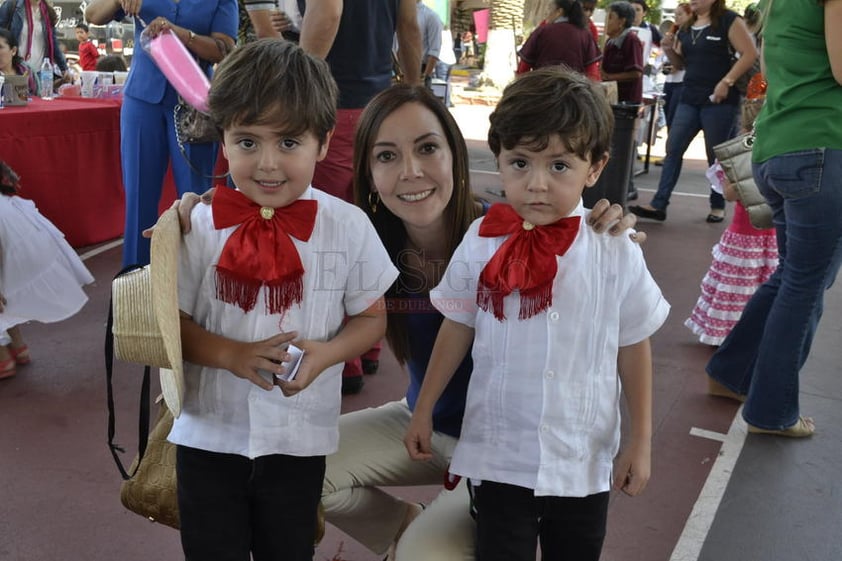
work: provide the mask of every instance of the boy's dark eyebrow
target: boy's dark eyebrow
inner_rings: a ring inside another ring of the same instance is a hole
[[[413,140],[413,143],[417,143],[426,139],[432,136],[441,138],[441,135],[434,131],[430,131],[432,132],[425,133],[419,136]],[[396,143],[389,141],[382,141],[378,142],[374,142],[373,146],[395,146]]]

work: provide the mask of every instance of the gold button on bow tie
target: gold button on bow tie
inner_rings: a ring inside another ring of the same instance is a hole
[[[272,219],[274,215],[275,211],[273,208],[269,207],[261,207],[260,210],[260,214],[263,219],[268,220]]]
[[[525,220],[524,220],[522,224],[522,228],[527,231],[533,230],[535,227],[535,225]]]

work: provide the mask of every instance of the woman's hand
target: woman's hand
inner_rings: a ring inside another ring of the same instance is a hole
[[[661,43],[661,49],[666,52],[671,52],[674,50],[675,38],[675,34],[668,31],[663,37]]]
[[[710,99],[714,103],[718,104],[725,100],[728,96],[730,90],[730,86],[723,80],[717,83]]]
[[[142,4],[142,0],[119,0],[118,3],[122,9],[127,15],[134,16],[138,15],[140,11]]]
[[[606,199],[600,199],[593,207],[588,217],[588,223],[596,233],[602,233],[607,230],[610,235],[617,236],[634,227],[636,223],[637,217],[632,214],[623,215],[623,208],[618,204],[612,204]],[[641,244],[645,242],[647,235],[643,232],[631,232],[629,235],[630,239],[636,243]]]
[[[190,218],[192,210],[199,202],[206,204],[210,204],[212,200],[215,188],[211,188],[200,196],[192,192],[186,193],[181,198],[174,201],[169,209],[174,209],[178,212],[179,218],[179,222],[182,235],[189,233],[191,229],[191,220]],[[154,230],[154,226],[142,231],[143,238],[151,238]]]
[[[282,33],[292,29],[292,21],[286,13],[280,10],[271,10],[271,19],[272,26],[277,33]]]

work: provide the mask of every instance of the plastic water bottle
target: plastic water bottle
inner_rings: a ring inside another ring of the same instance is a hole
[[[43,60],[39,74],[39,87],[40,97],[45,100],[53,100],[53,67],[49,58],[45,57]]]

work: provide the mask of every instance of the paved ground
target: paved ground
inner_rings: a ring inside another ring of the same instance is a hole
[[[837,474],[842,458],[839,358],[842,345],[842,292],[837,285],[827,293],[824,319],[802,378],[802,409],[816,418],[819,430],[813,439],[796,442],[754,435],[746,437],[735,403],[706,395],[703,368],[713,349],[698,343],[682,323],[698,296],[698,284],[709,263],[711,249],[725,226],[705,224],[706,206],[703,153],[698,142],[688,151],[684,172],[666,223],[640,223],[649,236],[645,248],[648,264],[673,307],[668,322],[653,339],[655,361],[654,476],[645,494],[635,499],[613,495],[603,561],[785,561],[804,559],[827,561],[842,559],[842,492]],[[181,558],[177,532],[145,521],[121,508],[118,496],[120,478],[106,447],[106,417],[102,345],[110,279],[119,267],[121,248],[79,248],[98,282],[87,290],[92,300],[76,317],[56,325],[28,325],[24,329],[34,360],[13,379],[0,383],[0,561],[133,561]],[[458,104],[454,110],[471,148],[474,188],[482,196],[499,188],[493,162],[484,144],[488,107]],[[386,352],[379,374],[368,378],[362,394],[344,398],[343,410],[353,410],[401,397],[407,378]],[[117,367],[118,435],[127,450],[133,450],[140,369],[123,363]],[[380,558],[331,527],[316,554],[317,561],[373,561]],[[661,171],[654,166],[636,182],[646,203]],[[437,492],[437,488],[394,489],[395,493],[421,501]]]

